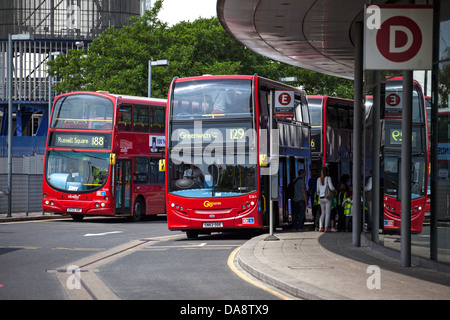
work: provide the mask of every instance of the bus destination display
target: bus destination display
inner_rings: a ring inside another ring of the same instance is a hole
[[[230,126],[229,125],[223,126],[214,126],[210,123],[203,123],[199,121],[195,121],[193,126],[188,126],[184,123],[183,126],[174,126],[171,141],[178,141],[186,143],[195,142],[205,143],[216,142],[222,143],[229,142],[245,142],[249,139],[253,142],[253,133],[251,129],[252,123],[236,123],[236,125]]]
[[[49,145],[52,147],[70,148],[91,149],[109,149],[111,140],[110,135],[106,134],[92,133],[81,133],[53,132],[51,136]]]

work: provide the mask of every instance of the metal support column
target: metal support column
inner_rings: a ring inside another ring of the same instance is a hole
[[[353,178],[353,205],[354,211],[352,219],[352,240],[353,246],[359,247],[361,241],[360,237],[361,231],[361,168],[362,133],[363,79],[363,22],[357,22],[355,30],[355,55],[354,78],[354,114],[353,127],[354,131],[353,140],[353,170],[352,174]]]
[[[12,102],[13,72],[13,59],[12,36],[10,33],[8,36],[8,44],[7,67],[8,89],[8,159],[8,200],[7,217],[12,217],[12,133],[13,135],[12,126],[12,120],[13,106]]]
[[[411,267],[411,159],[412,149],[411,145],[412,139],[412,93],[413,71],[408,70],[403,72],[403,99],[402,122],[402,137],[401,160],[401,179],[400,183],[401,207],[401,265],[404,267]]]
[[[431,125],[431,144],[430,148],[432,152],[430,157],[431,169],[430,185],[431,191],[430,225],[430,259],[436,261],[438,258],[438,245],[437,210],[437,193],[438,169],[437,152],[436,152],[438,145],[438,112],[439,90],[439,64],[433,62],[432,71],[432,80],[431,84],[432,88]],[[433,61],[438,61],[440,52],[439,48],[440,36],[440,16],[439,18],[440,1],[434,1],[433,28],[434,29],[433,36]]]
[[[381,78],[380,71],[376,70],[374,72],[373,106],[372,108],[373,114],[373,120],[372,159],[372,191],[371,208],[368,210],[372,210],[371,215],[372,221],[370,221],[371,225],[372,241],[379,244],[380,214],[383,209],[380,205],[380,150],[381,128],[380,120],[381,108]]]

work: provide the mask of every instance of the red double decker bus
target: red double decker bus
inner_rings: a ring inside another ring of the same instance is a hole
[[[298,170],[308,168],[310,159],[310,119],[306,96],[302,90],[257,76],[235,76],[208,76],[174,79],[169,92],[166,128],[166,185],[167,217],[169,230],[185,230],[189,238],[205,233],[239,229],[261,229],[269,224],[269,214],[273,212],[275,225],[290,224],[290,201],[284,196],[288,183],[296,177]]]
[[[381,185],[384,202],[384,219],[383,224],[384,230],[400,230],[401,224],[401,202],[399,201],[401,180],[401,157],[402,133],[403,81],[402,77],[392,77],[382,83],[381,90],[381,140],[381,170],[382,178]],[[411,161],[411,232],[421,233],[426,209],[429,171],[429,140],[426,103],[421,86],[417,81],[413,81],[412,140],[412,157],[406,161]],[[370,146],[372,139],[372,96],[366,96],[366,145]],[[366,150],[366,168],[371,168],[372,150],[369,146]]]
[[[165,213],[165,194],[164,175],[158,169],[158,161],[164,157],[165,139],[165,118],[166,100],[118,95],[101,92],[73,92],[57,96],[54,101],[50,126],[47,137],[43,182],[43,211],[61,214],[70,214],[74,220],[81,221],[84,216],[128,216],[135,222],[145,215]]]
[[[353,100],[327,96],[308,95],[308,104],[310,109],[311,119],[311,152],[312,164],[320,173],[320,169],[324,166],[328,166],[334,185],[337,186],[340,178],[344,175],[352,176],[352,152],[353,130]]]

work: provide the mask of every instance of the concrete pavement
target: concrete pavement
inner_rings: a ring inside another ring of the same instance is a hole
[[[251,239],[242,246],[237,256],[237,260],[241,267],[255,277],[296,297],[303,299],[348,300],[385,300],[400,299],[413,300],[418,299],[422,300],[431,299],[435,300],[450,299],[450,273],[439,272],[421,267],[414,266],[407,268],[400,266],[399,260],[393,259],[369,246],[369,241],[362,241],[361,247],[353,247],[351,233],[321,233],[313,231],[304,232],[288,232],[274,233],[280,241],[265,241],[266,234]]]
[[[11,217],[7,217],[7,213],[1,213],[0,216],[0,223],[5,222],[13,222],[20,221],[37,220],[48,219],[63,218],[65,217],[70,218],[70,216],[65,216],[48,213],[43,214],[42,210],[39,212],[31,212],[27,213],[23,212],[17,213],[13,213],[12,212]]]

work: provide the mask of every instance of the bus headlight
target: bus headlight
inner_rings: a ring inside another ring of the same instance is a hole
[[[184,214],[186,214],[185,209],[183,206],[173,202],[170,205],[170,207],[174,209],[178,212],[180,212]]]

